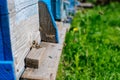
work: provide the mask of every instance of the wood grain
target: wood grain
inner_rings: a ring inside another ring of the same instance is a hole
[[[10,28],[10,32],[11,44],[12,52],[14,60],[15,67],[15,71],[17,80],[19,80],[20,77],[23,72],[23,71],[25,68],[25,62],[24,60],[27,55],[29,52],[32,45],[32,42],[35,41],[39,44],[40,44],[41,40],[39,28],[40,24],[39,23],[39,19],[38,4],[38,0],[7,0],[8,4],[9,19],[10,25],[9,23]]]
[[[20,77],[24,80],[26,79],[29,80],[55,80],[57,72],[59,62],[62,51],[62,50],[64,43],[66,31],[68,30],[69,26],[69,24],[57,23],[59,27],[57,28],[59,28],[60,38],[60,43],[56,44],[55,43],[41,42],[41,47],[46,47],[46,49],[44,53],[45,55],[43,58],[43,59],[38,69],[29,68],[27,67],[24,72],[22,76]]]
[[[55,37],[56,35],[56,31],[53,24],[52,19],[50,14],[49,9],[48,9],[46,4],[42,2],[39,2],[39,13],[40,25],[41,39],[43,41],[47,42],[51,42],[56,43],[57,42]]]
[[[26,67],[33,68],[38,68],[40,64],[40,63],[42,60],[43,55],[45,50],[47,49],[43,47],[42,48],[36,49],[37,48],[32,48],[32,49],[29,53],[25,59],[25,63]]]

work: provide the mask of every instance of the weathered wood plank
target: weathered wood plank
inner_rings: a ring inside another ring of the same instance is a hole
[[[42,60],[43,55],[45,50],[47,49],[43,47],[42,48],[36,49],[37,48],[32,48],[32,49],[29,53],[25,59],[25,63],[26,67],[33,68],[38,68],[40,64],[40,63]]]
[[[26,8],[30,6],[34,5],[38,3],[38,0],[7,0],[8,4],[9,11],[8,11],[11,15],[11,13],[14,14],[12,13],[17,13]]]
[[[8,4],[9,20],[10,24],[9,25],[10,31],[9,35],[10,33],[11,46],[14,59],[15,67],[15,71],[17,79],[18,80],[22,73],[25,67],[25,65],[24,60],[27,55],[29,52],[32,45],[33,40],[34,41],[38,42],[38,45],[41,41],[39,27],[40,23],[39,25],[38,3],[38,0],[7,0]]]
[[[58,35],[58,31],[57,26],[55,22],[51,11],[47,4],[43,1],[40,1],[39,4],[39,13],[40,25],[41,39],[42,41],[49,42],[53,42],[54,43],[59,42]]]
[[[43,58],[43,59],[38,69],[28,68],[26,68],[21,78],[24,80],[26,79],[29,80],[55,80],[57,71],[60,58],[60,54],[61,55],[64,42],[65,38],[66,31],[68,28],[69,27],[65,27],[70,25],[66,25],[62,24],[62,26],[60,23],[56,23],[59,25],[60,39],[60,43],[56,44],[55,43],[41,42],[41,47],[46,47],[46,49],[44,53],[45,55]]]
[[[42,63],[41,62],[41,66],[37,69],[27,68],[25,71],[25,72],[22,77],[29,80],[29,79],[38,80],[36,79],[41,80],[39,79],[46,80],[51,80],[49,79],[53,77],[53,73],[54,71],[53,70],[56,63],[55,60],[56,62],[56,55],[60,53],[57,52],[58,48],[58,46],[56,46],[57,44],[52,43],[54,44],[48,43],[43,43],[40,45],[44,45],[42,46],[46,47],[46,50],[44,54],[45,54],[45,56]]]
[[[24,63],[24,60],[30,49],[32,45],[32,43],[34,40],[39,43],[40,43],[41,39],[40,39],[39,24],[38,15],[33,15],[35,16],[30,17],[26,20],[24,21],[20,21],[19,25],[17,22],[15,25],[12,26],[12,24],[10,28],[11,30],[11,38],[12,50],[14,58],[16,58],[15,61],[16,65],[15,63],[16,72],[18,72],[15,74],[20,75],[22,74],[20,73],[24,70],[20,68],[24,68],[25,65],[21,65],[21,63]],[[18,75],[17,77],[19,77]]]

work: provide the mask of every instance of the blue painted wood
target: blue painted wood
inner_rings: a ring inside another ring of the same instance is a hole
[[[62,1],[60,0],[56,0],[56,19],[57,19],[61,20],[62,14],[61,16],[62,13],[61,9]]]
[[[16,80],[14,76],[16,76],[13,74],[14,72],[13,62],[11,61],[0,61],[0,80]]]
[[[3,45],[2,37],[1,26],[2,22],[1,24],[1,14],[2,16],[1,12],[2,14],[1,9],[1,5],[0,7],[0,47],[1,45],[0,50],[0,61],[4,60],[4,56]]]
[[[13,60],[12,55],[11,47],[10,38],[9,25],[9,18],[8,14],[7,1],[5,0],[1,0],[0,4],[1,8],[1,12],[0,16],[1,20],[0,18],[1,23],[0,21],[1,25],[0,23],[1,27],[0,25],[2,35],[3,49],[4,53],[5,57],[4,55],[4,60]],[[1,4],[1,2],[2,2],[2,3]]]
[[[70,14],[74,15],[75,13],[75,6],[76,0],[69,0],[70,2],[70,4],[67,10],[69,14]]]
[[[7,6],[7,0],[0,0],[1,13],[1,15],[6,14],[8,14],[8,10],[6,4]]]
[[[64,1],[64,9],[67,17],[68,16],[69,16],[68,10],[70,3],[69,1]]]
[[[55,20],[56,16],[56,0],[51,0],[51,7],[52,13],[54,17]]]
[[[46,5],[47,3],[48,8],[50,11],[51,13],[51,0],[40,0],[38,1],[43,1]]]
[[[49,0],[39,0],[39,2],[44,2],[42,3],[46,4],[48,11],[48,12],[50,15],[52,22],[54,28],[56,32],[55,36],[57,44],[58,42],[59,44],[59,37],[58,32],[58,28],[56,24],[55,20],[52,13],[51,6],[51,1]]]
[[[51,4],[52,10],[53,15],[56,20],[61,20],[61,19],[66,17],[67,16],[69,15],[67,14],[74,14],[75,12],[75,4],[76,0],[65,0],[67,1],[71,4],[66,4],[64,5],[64,1],[62,0],[51,0]],[[67,8],[65,10],[63,7],[64,6]],[[64,14],[65,12],[65,16]]]
[[[14,70],[13,59],[11,48],[10,36],[9,27],[9,20],[8,11],[7,4],[7,0],[0,0],[0,48],[1,46],[0,53],[1,51],[0,55],[1,53],[0,58],[1,58],[0,61],[0,80],[15,80]]]
[[[1,27],[2,36],[3,46],[4,56],[4,60],[12,60],[13,61],[12,53],[11,48],[10,36],[9,23],[8,17],[10,17],[8,15],[5,15],[1,16],[1,24],[2,22]]]
[[[70,6],[73,7],[75,6],[75,0],[69,0],[70,2]]]
[[[51,0],[51,4],[52,10],[53,15],[56,20],[61,20],[62,16],[62,12],[61,8],[63,3],[62,4],[62,0]]]

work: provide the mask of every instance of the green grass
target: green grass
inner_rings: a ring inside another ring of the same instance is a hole
[[[120,3],[110,3],[112,4],[103,7],[97,6],[96,8],[89,10],[84,10],[77,12],[71,24],[71,28],[69,32],[67,33],[66,37],[65,44],[61,58],[57,78],[57,80],[120,80],[120,6],[119,8]]]

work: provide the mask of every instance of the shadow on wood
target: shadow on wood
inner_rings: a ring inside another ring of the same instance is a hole
[[[39,1],[39,13],[40,25],[41,39],[42,41],[49,42],[58,43],[59,42],[58,35],[58,30],[55,22],[51,11],[48,6],[44,1]]]
[[[22,76],[21,75],[21,80],[55,80],[56,78],[57,71],[60,58],[61,52],[62,54],[62,49],[64,45],[64,42],[66,33],[69,29],[69,26],[71,25],[67,24],[57,23],[60,37],[60,42],[58,44],[54,43],[45,42],[41,42],[41,47],[46,49],[42,51],[45,53],[43,53],[44,55],[42,58],[42,60],[40,64],[39,65],[38,69],[31,68],[27,67],[24,72]]]

